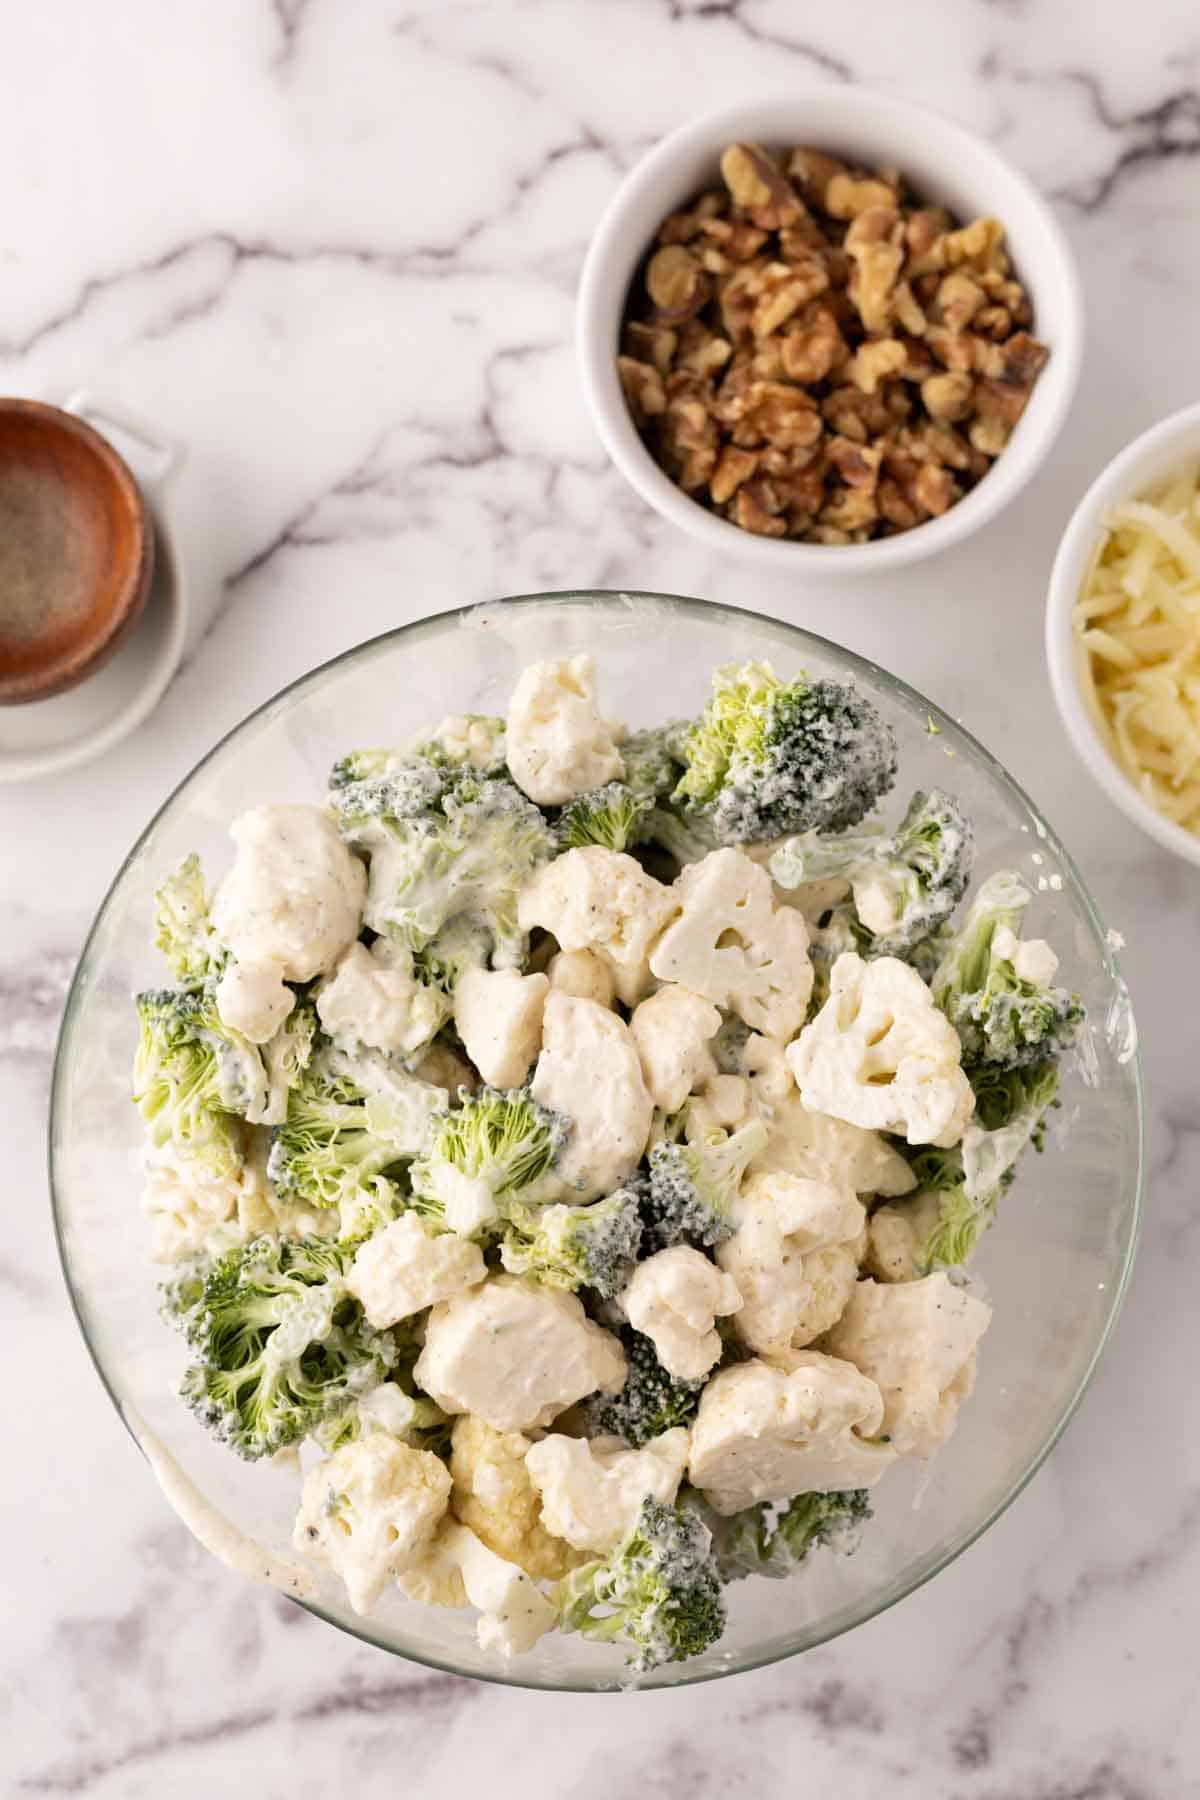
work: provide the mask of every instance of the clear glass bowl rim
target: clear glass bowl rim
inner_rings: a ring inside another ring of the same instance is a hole
[[[932,722],[951,725],[998,784],[1032,818],[1065,869],[1098,944],[1107,944],[1107,930],[1072,857],[1024,790],[973,734],[912,686],[868,658],[792,622],[719,602],[637,589],[572,589],[501,597],[448,609],[368,638],[298,676],[230,728],[178,782],[127,851],[98,908],[72,976],[56,1044],[48,1118],[48,1172],[55,1239],[70,1304],[92,1364],[121,1421],[137,1443],[123,1405],[89,1335],[66,1255],[56,1162],[57,1119],[68,1044],[94,941],[129,867],[158,824],[197,775],[245,729],[336,671],[408,639],[417,641],[459,625],[471,616],[509,608],[605,602],[645,602],[668,618],[694,612],[736,623],[742,619],[795,638],[798,648],[831,653],[928,715]],[[865,1598],[832,1629],[802,1648],[742,1655],[736,1667],[689,1673],[685,1663],[671,1682],[647,1691],[671,1691],[774,1665],[840,1637],[911,1596],[977,1542],[1024,1490],[1060,1439],[1081,1402],[1114,1329],[1126,1295],[1140,1237],[1145,1176],[1144,1084],[1140,1049],[1135,1045],[1131,1060],[1136,1102],[1136,1182],[1131,1195],[1126,1247],[1118,1279],[1112,1284],[1106,1316],[1086,1365],[1043,1440],[989,1510],[928,1557],[899,1591],[877,1600]],[[537,1680],[500,1671],[465,1670],[450,1661],[397,1647],[368,1629],[349,1626],[312,1600],[294,1602],[340,1632],[420,1666],[500,1686],[555,1693],[614,1692],[612,1683]],[[1111,946],[1105,952],[1113,974],[1120,973]]]

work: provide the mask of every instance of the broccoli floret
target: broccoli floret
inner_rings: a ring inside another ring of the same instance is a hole
[[[355,1222],[362,1227],[378,1212],[380,1223],[394,1215],[394,1191],[388,1178],[399,1173],[398,1165],[415,1154],[423,1140],[439,1092],[368,1057],[354,1060],[327,1048],[306,1068],[288,1094],[287,1119],[274,1130],[267,1171],[283,1198],[321,1208],[350,1205]]]
[[[644,826],[644,838],[668,853],[680,866],[700,861],[721,845],[707,815],[694,811],[679,813],[660,803],[647,815]]]
[[[563,807],[556,824],[557,841],[562,850],[597,845],[615,852],[623,852],[641,840],[645,821],[653,806],[652,796],[637,793],[625,783],[614,781],[582,795]]]
[[[454,919],[427,944],[413,954],[414,973],[420,981],[446,995],[454,994],[463,975],[468,969],[487,969],[492,947],[491,933],[480,921],[467,915],[462,915]]]
[[[199,857],[192,853],[155,891],[155,946],[166,958],[177,981],[189,985],[202,983],[218,976],[227,958],[211,924],[209,900]]]
[[[694,1513],[669,1506],[647,1494],[633,1528],[611,1554],[575,1570],[560,1583],[557,1592],[561,1629],[601,1641],[621,1641],[630,1647],[629,1663],[640,1672],[700,1654],[721,1637],[726,1617],[708,1531]]]
[[[810,833],[788,839],[770,859],[771,876],[785,889],[834,875],[853,882],[860,922],[871,935],[873,954],[899,955],[929,936],[953,911],[965,891],[971,873],[974,840],[972,827],[956,801],[939,789],[915,794],[895,834],[849,834],[831,837]]]
[[[764,1148],[769,1134],[761,1121],[754,1120],[732,1133],[697,1125],[693,1108],[687,1105],[670,1123],[682,1136],[663,1140],[650,1153],[648,1191],[643,1203],[644,1241],[647,1254],[681,1243],[711,1246],[730,1236],[734,1230],[731,1207],[749,1162]]]
[[[950,920],[945,920],[927,936],[908,946],[901,953],[903,959],[915,969],[927,986],[931,986],[937,970],[955,934]]]
[[[815,1493],[795,1496],[777,1516],[774,1529],[769,1538],[762,1573],[784,1578],[799,1568],[812,1548],[827,1547],[848,1555],[858,1548],[865,1524],[872,1516],[873,1510],[868,1490],[859,1489],[836,1493]]]
[[[368,830],[372,821],[383,819],[413,819],[440,802],[447,785],[447,776],[427,762],[400,761],[388,752],[358,752],[335,764],[330,776],[330,802],[338,816],[345,835]],[[369,759],[378,759],[378,766],[371,768]],[[352,771],[356,769],[370,770],[353,776]]]
[[[473,1096],[461,1090],[459,1106],[433,1114],[425,1147],[411,1168],[413,1203],[422,1213],[446,1221],[466,1235],[495,1226],[518,1195],[527,1203],[537,1198],[537,1186],[558,1161],[571,1127],[566,1117],[541,1105],[524,1089],[505,1091],[485,1087]]]
[[[343,1278],[355,1247],[311,1239],[280,1241],[264,1237],[225,1253],[206,1276],[200,1295],[178,1318],[196,1358],[182,1377],[180,1394],[205,1426],[245,1459],[261,1458],[299,1441],[354,1397],[381,1382],[397,1357],[392,1335],[369,1328],[358,1301],[348,1293]]]
[[[445,1457],[449,1455],[453,1421],[415,1382],[414,1368],[423,1347],[424,1331],[415,1317],[400,1322],[389,1330],[396,1356],[387,1379],[361,1398],[353,1397],[343,1408],[325,1418],[310,1435],[329,1454],[366,1433],[383,1430],[410,1446]]]
[[[404,752],[397,749],[376,748],[353,751],[338,759],[331,768],[328,783],[331,793],[331,803],[337,806],[337,791],[407,766],[413,760]]]
[[[690,1425],[697,1411],[704,1382],[683,1380],[668,1374],[659,1361],[653,1342],[628,1326],[620,1332],[629,1370],[625,1385],[615,1397],[601,1396],[587,1404],[587,1417],[596,1434],[613,1434],[625,1439],[635,1449],[672,1428]]]
[[[173,1143],[218,1176],[233,1176],[242,1165],[240,1118],[262,1119],[266,1110],[268,1085],[263,1061],[256,1047],[222,1025],[209,989],[178,988],[149,991],[138,996],[139,1038],[134,1067],[134,1097],[153,1145],[159,1149]]]
[[[548,1285],[572,1289],[588,1287],[604,1298],[613,1298],[625,1284],[641,1243],[642,1227],[638,1193],[627,1187],[588,1205],[532,1207],[512,1204],[500,1250],[504,1267],[515,1274],[528,1274]]]
[[[712,697],[682,746],[687,769],[672,794],[673,805],[700,815],[721,844],[771,839],[809,830],[842,831],[859,823],[893,785],[897,764],[895,734],[873,706],[852,687],[821,679],[811,682],[803,675],[788,684],[781,682],[767,662],[725,666],[714,673]]]
[[[430,944],[452,921],[465,916],[487,931],[493,967],[518,967],[525,957],[526,939],[517,922],[517,897],[530,874],[555,851],[553,835],[538,809],[511,782],[463,771],[441,772],[428,765],[425,774],[437,792],[418,806],[416,786],[399,796],[393,792],[400,775],[386,775],[342,787],[331,795],[346,841],[368,853],[370,861],[365,921],[375,931],[391,934],[417,953]]]
[[[436,729],[424,733],[404,747],[356,750],[335,762],[328,781],[331,789],[342,789],[364,780],[409,771],[419,780],[422,768],[451,771],[468,768],[481,775],[502,773],[505,761],[505,722],[501,717],[479,714],[466,714],[445,719]]]
[[[690,721],[677,721],[631,734],[620,747],[626,784],[637,794],[653,801],[665,800],[671,795],[685,771],[684,742],[691,728]]]
[[[293,1010],[273,1036],[260,1050],[267,1076],[268,1094],[267,1117],[282,1119],[286,1117],[288,1092],[299,1080],[311,1063],[318,1032],[316,1009],[310,1000],[299,1000]]]
[[[1085,1015],[1077,997],[1056,986],[1035,984],[1018,976],[1012,960],[996,944],[1002,928],[1005,941],[1019,932],[1021,917],[1032,896],[1018,875],[1005,870],[984,882],[960,929],[951,940],[930,984],[934,999],[955,1026],[962,1041],[964,1066],[992,1064],[1005,1069],[1023,1068],[1055,1059],[1077,1039]]]
[[[679,1503],[696,1512],[711,1532],[713,1552],[722,1581],[731,1582],[753,1575],[784,1579],[798,1571],[813,1548],[828,1547],[842,1554],[851,1554],[858,1548],[864,1527],[874,1512],[867,1489],[797,1495],[784,1506],[763,1502],[730,1516],[719,1515],[696,1490],[685,1489]]]
[[[412,1448],[429,1451],[446,1459],[450,1454],[453,1419],[425,1395],[412,1393],[390,1377],[387,1382],[371,1390],[369,1409],[357,1400],[325,1419],[312,1430],[311,1436],[324,1452],[331,1454],[362,1436],[382,1429]]]
[[[917,1245],[914,1260],[921,1273],[965,1265],[994,1219],[999,1200],[1014,1179],[1018,1159],[1029,1144],[1039,1152],[1043,1149],[1046,1114],[1056,1102],[1058,1074],[1053,1062],[1031,1068],[1000,1070],[986,1067],[973,1073],[977,1111],[959,1146],[944,1150],[924,1146],[909,1157],[921,1193],[938,1195],[938,1214]]]

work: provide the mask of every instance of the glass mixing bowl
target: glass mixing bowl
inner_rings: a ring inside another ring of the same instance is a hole
[[[995,1313],[981,1351],[978,1385],[954,1436],[931,1468],[898,1465],[875,1491],[876,1514],[855,1557],[819,1554],[791,1581],[746,1580],[727,1590],[730,1618],[724,1641],[696,1661],[660,1668],[642,1682],[647,1688],[708,1679],[769,1663],[832,1638],[891,1606],[947,1565],[1000,1515],[1049,1452],[1082,1396],[1120,1306],[1136,1242],[1141,1174],[1142,1114],[1139,1067],[1128,999],[1101,922],[1070,859],[1019,787],[975,740],[929,702],[884,671],[805,631],[751,614],[685,598],[584,592],[530,597],[440,615],[361,645],[295,683],[227,735],[171,796],[129,854],[96,918],[70,992],[57,1057],[51,1113],[51,1186],[62,1259],[78,1318],[101,1377],[121,1414],[140,1416],[204,1495],[234,1524],[267,1546],[288,1546],[298,1490],[294,1468],[243,1463],[211,1440],[171,1391],[184,1361],[180,1339],[161,1322],[136,1167],[141,1125],[128,1094],[136,1032],[131,993],[163,976],[150,940],[154,888],[161,875],[194,849],[215,874],[229,861],[228,822],[251,802],[317,800],[334,757],[355,745],[395,742],[448,712],[502,712],[519,670],[532,660],[593,652],[604,704],[635,728],[699,710],[715,664],[767,657],[782,671],[855,678],[894,726],[901,746],[901,795],[937,783],[955,790],[975,822],[980,872],[1013,865],[1038,888],[1030,928],[1054,942],[1066,981],[1083,996],[1090,1022],[1084,1053],[1067,1073],[1045,1156],[1029,1157],[976,1261]],[[472,1613],[419,1606],[392,1593],[372,1620],[356,1618],[330,1583],[305,1605],[338,1628],[418,1662],[466,1675],[544,1689],[611,1689],[625,1679],[620,1651],[556,1634],[507,1666],[476,1647]]]

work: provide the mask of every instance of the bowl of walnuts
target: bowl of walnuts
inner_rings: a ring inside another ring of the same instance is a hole
[[[632,170],[610,204],[591,243],[580,284],[576,331],[585,392],[608,453],[646,503],[710,546],[813,575],[855,575],[913,561],[959,541],[997,513],[1036,471],[1062,426],[1075,389],[1082,347],[1082,303],[1071,252],[1045,200],[995,150],[961,126],[927,109],[855,87],[827,86],[710,113],[666,138]]]

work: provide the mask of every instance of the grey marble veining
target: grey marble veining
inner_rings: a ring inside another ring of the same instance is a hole
[[[238,1796],[553,1794],[565,1800],[768,1799],[795,1791],[878,1800],[1166,1800],[1200,1795],[1200,1705],[1194,1615],[1200,1580],[1200,1440],[1193,1429],[1196,1259],[1200,1254],[1200,1032],[1194,1006],[1200,925],[1195,875],[1140,838],[1077,767],[1053,716],[1041,653],[1041,601],[1051,556],[1071,505],[1105,458],[1143,426],[1200,392],[1200,29],[1193,4],[985,0],[816,10],[777,0],[514,0],[507,4],[228,0],[189,9],[120,0],[103,9],[9,7],[0,84],[0,387],[55,399],[85,380],[154,420],[189,448],[174,513],[198,608],[186,662],[150,725],[91,769],[0,793],[0,1098],[7,1125],[0,1300],[11,1364],[36,1376],[3,1384],[5,1550],[0,1621],[0,1789],[5,1795]],[[45,1199],[43,1139],[54,1035],[73,960],[115,865],[170,785],[246,710],[313,664],[392,624],[477,598],[577,584],[636,585],[702,594],[807,622],[891,667],[967,720],[1061,826],[1109,922],[1121,930],[1147,1067],[1150,1193],[1141,1262],[1126,1312],[1082,1411],[1034,1484],[954,1570],[851,1637],[779,1668],[678,1695],[555,1698],[485,1687],[389,1660],[221,1571],[173,1524],[91,1370],[62,1290]],[[646,513],[608,466],[585,417],[571,347],[573,288],[590,231],[620,174],[663,132],[699,110],[770,87],[853,78],[934,103],[987,133],[1055,199],[1087,284],[1090,335],[1080,399],[1050,465],[999,521],[939,562],[836,596],[710,557]]]

